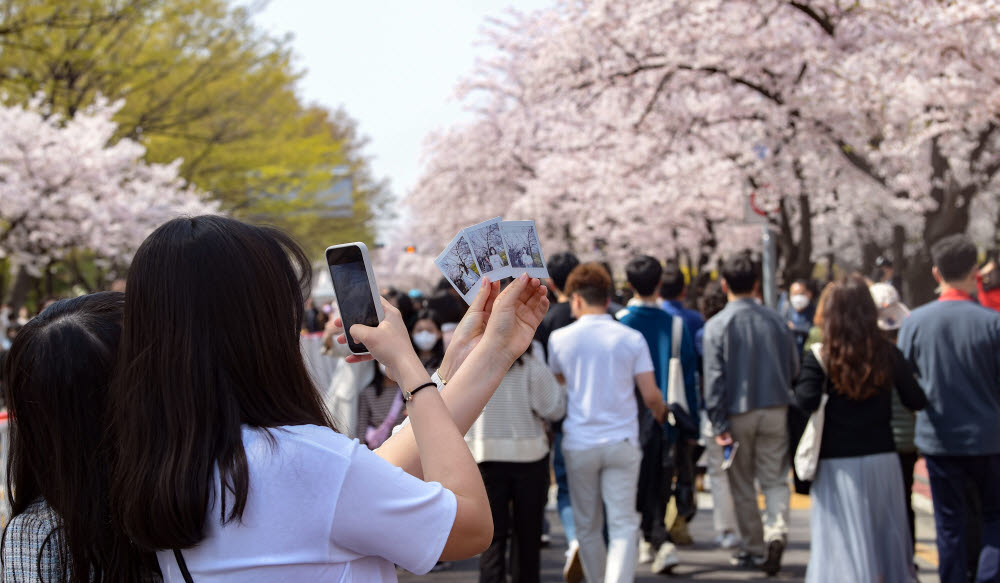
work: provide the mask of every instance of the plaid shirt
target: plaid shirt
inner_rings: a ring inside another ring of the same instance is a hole
[[[11,520],[3,534],[2,573],[0,580],[6,583],[54,583],[69,580],[69,567],[63,560],[60,520],[54,511],[42,499],[38,499]]]

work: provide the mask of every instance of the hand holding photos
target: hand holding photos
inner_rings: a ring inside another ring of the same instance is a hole
[[[531,277],[547,278],[548,274],[535,227],[534,221],[502,221],[500,216],[461,230],[436,260],[436,264],[451,284],[470,305],[478,290],[482,276],[488,276],[492,282],[526,273]]]

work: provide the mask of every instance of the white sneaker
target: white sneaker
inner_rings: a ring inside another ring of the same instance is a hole
[[[738,547],[741,541],[741,537],[733,531],[728,531],[720,536],[717,540],[719,547],[723,549],[732,549]]]
[[[644,540],[640,540],[638,550],[638,564],[646,564],[651,563],[654,557],[653,549],[651,544]]]
[[[657,551],[651,565],[651,572],[655,574],[668,574],[679,562],[675,545],[670,542],[664,542]]]

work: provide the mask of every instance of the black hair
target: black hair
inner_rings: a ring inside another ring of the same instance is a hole
[[[451,285],[449,284],[447,290],[439,291],[427,299],[426,306],[440,317],[442,322],[451,323],[458,323],[464,315],[466,307],[463,301],[451,293]]]
[[[749,253],[738,253],[728,258],[724,263],[721,269],[721,275],[728,285],[733,294],[746,294],[752,292],[760,277],[758,267],[753,260]]]
[[[956,234],[940,239],[931,248],[931,252],[933,263],[945,281],[958,281],[967,277],[976,266],[978,258],[978,250],[970,238],[964,234]]]
[[[625,269],[628,282],[640,296],[649,296],[655,293],[661,280],[663,269],[658,260],[648,255],[640,255],[630,260],[627,264]]]
[[[571,252],[560,252],[548,258],[547,267],[550,279],[555,287],[561,291],[564,291],[567,279],[569,275],[580,262],[576,255]]]
[[[669,300],[674,300],[681,296],[684,291],[686,286],[684,274],[675,261],[668,261],[663,271],[662,279],[659,290],[659,296],[664,299]]]
[[[210,506],[214,502],[223,523],[242,519],[249,488],[249,472],[241,428],[265,429],[288,425],[334,426],[304,364],[299,338],[304,306],[303,290],[309,289],[310,263],[302,249],[286,234],[274,228],[254,226],[221,215],[174,219],[157,228],[139,247],[128,274],[119,367],[110,390],[110,429],[117,459],[111,477],[110,502],[125,533],[143,549],[185,549],[203,540]],[[212,498],[217,478],[223,485],[219,499]]]
[[[9,447],[7,465],[7,494],[14,520],[6,527],[24,528],[18,519],[40,497],[57,514],[60,523],[49,533],[35,560],[39,580],[43,580],[42,555],[48,549],[58,557],[65,570],[59,580],[75,583],[148,580],[157,571],[155,555],[138,551],[123,533],[113,527],[108,502],[108,478],[111,452],[104,440],[106,399],[120,340],[124,295],[117,292],[103,292],[55,302],[26,324],[13,341],[3,371],[6,400],[10,411]],[[16,549],[15,555],[29,549]]]
[[[728,301],[727,296],[718,280],[711,280],[705,286],[700,301],[700,310],[706,322],[724,309]]]
[[[432,370],[438,368],[443,360],[444,351],[443,334],[431,349],[431,356],[422,362],[426,369]],[[408,331],[412,334],[413,329],[418,321],[427,319],[431,321],[442,331],[443,322],[439,314],[431,309],[423,309],[418,312],[408,327]],[[418,355],[422,351],[413,343],[414,350]]]

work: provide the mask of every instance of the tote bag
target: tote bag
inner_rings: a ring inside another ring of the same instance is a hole
[[[825,409],[829,396],[825,390],[821,396],[820,406],[810,416],[795,453],[794,460],[794,469],[800,480],[812,481],[815,477],[818,468],[825,415]],[[814,343],[811,349],[825,374],[826,370],[821,354],[822,343]]]
[[[675,315],[672,320],[671,353],[668,371],[667,403],[671,419],[671,424],[680,429],[697,434],[698,428],[691,413],[692,409],[686,394],[683,369],[680,356],[684,330],[684,324],[682,318]]]

